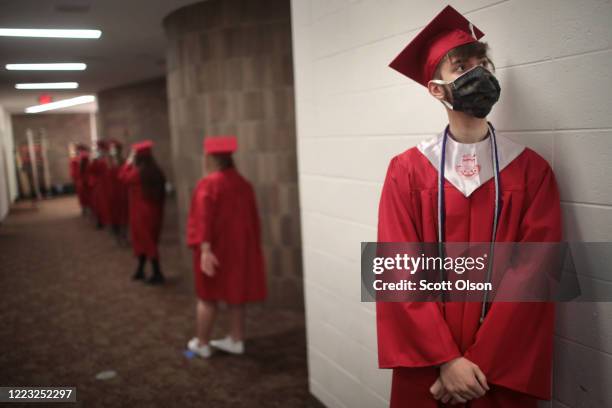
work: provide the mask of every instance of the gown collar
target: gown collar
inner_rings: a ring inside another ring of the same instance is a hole
[[[461,143],[457,141],[449,134],[446,147],[445,178],[467,198],[482,185],[494,176],[490,135],[486,136],[484,140],[474,143]],[[500,172],[517,157],[521,154],[525,147],[497,133],[496,138],[497,142]],[[444,131],[434,137],[420,142],[417,146],[418,150],[425,156],[438,171],[439,169]]]

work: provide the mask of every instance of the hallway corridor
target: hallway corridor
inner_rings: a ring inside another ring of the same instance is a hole
[[[161,244],[161,264],[168,281],[164,286],[154,287],[130,280],[136,263],[129,248],[119,246],[107,230],[97,231],[91,220],[81,216],[75,196],[44,200],[35,208],[28,202],[18,202],[0,228],[0,386],[74,386],[77,390],[77,403],[69,406],[104,407],[130,406],[165,407],[321,407],[308,393],[304,317],[302,313],[255,306],[248,307],[246,355],[238,357],[217,353],[209,361],[184,355],[186,342],[193,336],[195,297],[186,279],[192,279],[190,270],[181,269],[176,211],[171,207],[166,214]],[[97,373],[114,369],[116,377],[106,380],[96,380]],[[223,336],[223,312],[213,337]]]

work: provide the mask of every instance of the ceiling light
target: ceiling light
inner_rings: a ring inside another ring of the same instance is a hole
[[[86,70],[87,65],[83,63],[43,63],[41,64],[6,64],[5,67],[8,70]]]
[[[52,110],[64,108],[87,103],[94,102],[96,98],[94,95],[85,95],[77,97],[63,100],[40,105],[32,106],[25,109],[25,113],[37,113]]]
[[[6,28],[0,28],[0,36],[21,37],[52,38],[75,38],[96,39],[100,38],[102,32],[99,30],[71,29],[28,29]]]
[[[78,82],[57,82],[55,83],[24,83],[16,84],[14,88],[23,90],[26,89],[74,89],[78,88]]]

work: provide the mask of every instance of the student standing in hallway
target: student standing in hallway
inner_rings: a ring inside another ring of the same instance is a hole
[[[153,275],[147,282],[151,284],[161,284],[165,280],[160,268],[158,244],[162,225],[165,196],[165,176],[153,157],[152,152],[153,144],[149,139],[133,145],[131,154],[119,172],[118,178],[128,186],[129,216],[129,221],[131,240],[134,254],[138,259],[138,267],[132,279],[139,280],[145,280],[144,269],[148,258],[151,262],[153,269]]]
[[[78,189],[79,165],[79,151],[77,143],[71,143],[68,145],[69,163],[69,173],[75,189],[78,196]]]
[[[91,203],[90,180],[89,182],[90,174],[89,166],[90,162],[90,156],[88,151],[86,150],[79,153],[79,166],[78,173],[79,171],[77,191],[80,205],[85,210],[84,213],[88,215],[91,214]]]
[[[235,169],[232,154],[237,148],[236,137],[208,137],[204,141],[206,177],[200,180],[193,193],[187,225],[187,243],[193,251],[193,265],[196,291],[198,299],[196,309],[196,336],[188,342],[188,349],[204,358],[211,356],[211,346],[230,353],[239,354],[244,353],[244,304],[248,302],[263,301],[267,294],[264,262],[261,245],[260,223],[254,191],[251,184]],[[230,316],[230,328],[226,338],[209,341],[217,310],[217,304],[220,300],[228,305]]]
[[[129,206],[128,205],[128,192],[126,184],[119,180],[119,172],[124,163],[124,158],[122,153],[123,149],[123,143],[113,138],[109,143],[109,156],[111,184],[111,222],[113,234],[120,243],[127,240],[126,234],[127,230]]]
[[[89,179],[91,187],[91,199],[92,209],[96,220],[97,228],[100,230],[111,223],[111,193],[112,185],[110,173],[110,167],[108,155],[109,145],[106,140],[99,140],[96,145],[97,149],[94,158],[90,163],[89,168]]]
[[[534,151],[497,134],[486,117],[500,96],[500,86],[492,71],[491,62],[487,56],[487,44],[478,41],[484,34],[454,9],[448,5],[391,63],[391,67],[424,86],[430,94],[445,106],[449,121],[445,131],[394,157],[389,165],[379,204],[378,242],[558,242],[561,238],[561,215],[559,194],[554,174],[549,164]],[[537,408],[537,399],[550,399],[554,318],[554,304],[545,302],[377,302],[377,315],[379,364],[381,368],[392,368],[391,407],[433,408],[455,404],[472,408]]]
[[[86,145],[79,143],[74,143],[69,146],[70,166],[70,175],[74,185],[75,191],[76,192],[83,215],[85,215],[89,207],[89,187],[86,173],[86,169],[89,159],[88,148]]]

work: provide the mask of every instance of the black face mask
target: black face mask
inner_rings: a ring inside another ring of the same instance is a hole
[[[432,80],[431,82],[442,85],[450,85],[452,91],[453,101],[451,106],[447,101],[443,101],[450,109],[463,112],[471,116],[482,118],[487,116],[499,98],[501,89],[499,83],[494,75],[484,67],[479,65],[467,71],[458,77],[454,81]]]

